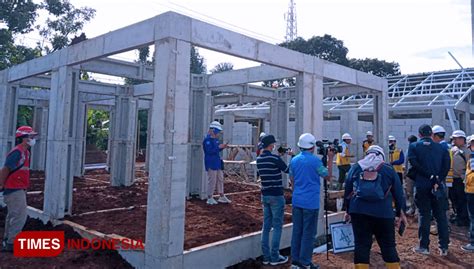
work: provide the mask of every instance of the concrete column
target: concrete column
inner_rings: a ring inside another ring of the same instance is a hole
[[[350,144],[350,149],[351,153],[355,153],[356,156],[360,156],[356,153],[358,153],[358,148],[362,148],[360,142],[359,138],[358,125],[358,113],[355,111],[343,111],[345,112],[341,112],[340,123],[340,137],[336,137],[342,142],[341,138],[342,134],[347,133],[351,135],[352,139],[351,146]],[[355,162],[355,159],[351,160]]]
[[[305,73],[299,73],[296,78],[296,96],[297,94],[296,103],[296,139],[298,139],[301,134],[307,132],[311,133],[318,139],[322,139],[323,117],[323,81],[322,77]],[[324,216],[324,187],[323,177],[321,179],[320,208],[318,218],[318,227],[317,236],[323,235],[325,227]]]
[[[155,60],[152,111],[151,140],[150,147],[150,162],[156,167],[150,170],[149,178],[146,229],[145,268],[183,268],[184,231],[185,213],[186,183],[189,176],[191,162],[190,139],[190,53],[191,48],[189,43],[171,38],[167,38],[155,42]]]
[[[76,100],[75,94],[79,78],[79,71],[74,71],[69,67],[63,66],[58,69],[52,71],[50,101],[47,141],[46,175],[44,201],[44,213],[52,218],[58,219],[63,218],[65,214],[71,214],[72,202],[73,169],[74,151],[75,120],[74,115]]]
[[[223,125],[224,130],[223,135],[223,139],[224,143],[227,143],[232,144],[233,142],[233,128],[235,120],[235,116],[234,115],[230,113],[226,113],[223,118],[224,120],[224,127]]]
[[[4,73],[0,73],[0,138],[0,158],[4,159],[7,154],[14,146],[15,136],[17,117],[18,103],[17,92],[17,87],[11,85],[7,83],[7,72],[2,72]]]
[[[148,109],[147,112],[147,139],[146,148],[145,165],[145,169],[148,173],[149,171],[150,162],[149,161],[150,157],[149,152],[150,154],[150,147],[151,129],[151,109]]]
[[[112,186],[129,186],[133,184],[135,173],[136,142],[137,130],[138,106],[138,100],[131,92],[132,88],[126,87],[120,87],[118,90],[122,92],[116,98],[114,110],[114,117],[111,119],[114,126],[111,136],[111,147],[109,150],[112,160],[110,169],[111,175],[111,182]]]
[[[191,98],[191,108],[190,113],[191,135],[190,133],[191,141],[191,173],[192,177],[188,177],[187,190],[187,195],[197,195],[202,199],[207,199],[207,174],[204,167],[204,155],[202,147],[202,142],[208,130],[209,124],[212,120],[212,110],[213,98],[209,91],[203,87],[197,88],[193,87],[191,90],[192,97]]]
[[[385,81],[382,86],[383,91],[374,95],[374,132],[375,138],[379,146],[381,146],[386,152],[384,153],[388,154],[388,120],[389,116],[388,105],[388,83]]]
[[[284,147],[288,147],[288,139],[287,135],[289,119],[289,102],[286,95],[286,91],[279,91],[275,99],[272,99],[270,106],[270,134],[274,135],[278,143]],[[289,188],[289,182],[287,174],[283,173],[283,184],[285,188]],[[282,158],[287,162],[289,161],[287,154]]]
[[[84,175],[85,152],[86,148],[87,116],[87,105],[78,98],[77,104],[75,112],[75,122],[74,120],[75,128],[74,153],[74,168],[73,172],[74,176],[78,176],[79,177]]]
[[[46,163],[46,147],[48,120],[49,115],[48,114],[49,108],[45,106],[37,106],[34,108],[33,129],[39,133],[36,144],[31,150],[32,154],[31,163],[31,170],[40,170],[44,171]]]

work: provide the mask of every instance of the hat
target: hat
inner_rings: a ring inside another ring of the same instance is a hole
[[[211,129],[216,129],[220,131],[222,131],[222,129],[223,129],[221,124],[217,121],[213,121],[213,123],[212,121],[209,127]]]
[[[433,133],[432,128],[427,124],[422,124],[419,128],[419,134],[426,137],[427,136],[431,136]]]
[[[371,131],[367,131],[366,136],[373,136],[373,133]]]
[[[453,132],[452,135],[453,138],[457,138],[461,137],[466,138],[466,135],[464,131],[461,130],[457,130]]]
[[[391,141],[396,141],[396,139],[393,135],[389,135],[388,140]]]
[[[16,130],[15,137],[17,138],[29,136],[32,137],[32,136],[36,136],[38,133],[33,131],[32,127],[28,126],[21,126]]]
[[[276,140],[274,136],[272,135],[265,135],[262,139],[261,141],[262,143],[263,148],[265,148],[272,144],[276,142]]]

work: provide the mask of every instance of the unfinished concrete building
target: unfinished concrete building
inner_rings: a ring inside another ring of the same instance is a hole
[[[387,134],[396,136],[398,146],[404,149],[408,148],[407,136],[412,135],[417,135],[418,127],[424,123],[432,125],[441,125],[446,128],[448,135],[454,130],[463,129],[467,134],[471,134],[471,110],[473,103],[471,92],[474,88],[474,68],[463,69],[394,76],[388,77],[388,102],[389,118],[387,126]],[[340,138],[343,133],[349,132],[353,138],[352,150],[361,158],[362,154],[361,142],[366,138],[366,131],[373,131],[373,111],[374,97],[369,94],[351,94],[343,96],[325,96],[323,103],[324,109],[323,138],[331,139]],[[261,130],[272,131],[270,124],[272,116],[272,102],[253,99],[253,102],[234,104],[218,103],[216,107],[216,117],[225,120],[234,118],[239,121],[251,123],[258,119],[256,126],[262,126]],[[238,128],[239,137],[233,137],[240,143],[248,143],[252,140],[245,140],[247,129],[245,124],[240,124],[233,129]],[[290,115],[289,130],[294,127],[295,111],[294,96],[290,101]],[[292,132],[288,131],[287,136],[287,142],[291,147],[295,147],[297,138]],[[329,88],[337,88],[338,82],[327,81],[322,85]],[[381,142],[388,138],[375,135],[376,141]],[[293,88],[282,89],[291,93],[296,90]],[[221,99],[229,99],[230,95],[226,94]]]
[[[72,213],[73,177],[84,174],[85,129],[86,111],[91,108],[110,110],[111,116],[110,157],[110,184],[117,186],[131,186],[134,180],[137,109],[149,110],[149,132],[147,161],[150,165],[148,183],[148,200],[146,208],[145,251],[119,251],[132,265],[142,268],[220,268],[260,255],[259,232],[184,251],[183,247],[186,200],[192,193],[205,197],[206,183],[201,142],[214,113],[214,106],[220,104],[244,103],[265,100],[270,101],[271,113],[269,128],[281,142],[288,143],[288,132],[295,137],[309,131],[319,138],[323,137],[323,111],[325,99],[356,94],[366,94],[373,97],[372,106],[376,137],[387,137],[388,99],[388,85],[387,80],[268,43],[172,12],[168,12],[158,16],[88,40],[53,53],[0,71],[0,156],[4,156],[13,146],[18,105],[34,106],[34,127],[41,135],[38,145],[33,148],[33,169],[44,170],[46,174],[43,210],[30,210],[30,214],[45,220],[57,221]],[[191,45],[261,63],[261,66],[210,75],[190,75],[190,53]],[[109,56],[149,45],[154,46],[154,65],[150,67],[135,63],[110,59]],[[132,86],[80,80],[80,71],[144,80],[143,84]],[[278,79],[296,76],[296,87],[292,90],[277,90],[253,86],[249,83]],[[282,247],[289,247],[291,235],[291,223],[284,227]],[[224,115],[226,136],[232,133],[233,115]],[[212,91],[231,94],[227,96],[213,96]],[[294,100],[294,111],[290,112],[289,100]],[[290,117],[294,117],[294,127],[289,126]],[[324,226],[320,222],[320,234]],[[325,81],[333,83],[325,86]]]

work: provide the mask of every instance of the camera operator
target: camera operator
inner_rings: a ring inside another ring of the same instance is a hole
[[[404,170],[403,165],[405,161],[405,159],[404,154],[402,149],[397,148],[396,143],[396,139],[394,136],[390,135],[388,140],[389,144],[389,157],[390,163],[393,167],[399,178],[402,185],[403,187],[403,172]]]
[[[343,185],[345,181],[347,172],[350,170],[351,166],[351,158],[354,157],[350,152],[349,145],[351,144],[352,138],[350,134],[346,133],[342,136],[343,143],[342,141],[341,146],[342,149],[341,152],[338,152],[336,158],[336,164],[338,168],[339,172],[338,185],[338,189],[341,190],[343,189]]]

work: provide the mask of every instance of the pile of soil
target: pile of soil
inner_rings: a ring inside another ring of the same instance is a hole
[[[95,268],[99,269],[108,268],[134,268],[129,264],[115,251],[111,250],[75,250],[65,249],[59,256],[51,258],[20,258],[14,257],[12,253],[0,253],[0,267],[3,268]],[[81,238],[80,235],[75,232],[69,226],[61,225],[53,227],[50,223],[44,226],[41,221],[29,218],[25,226],[24,231],[65,231],[65,239],[77,239]],[[3,234],[6,209],[0,209],[0,233]]]

